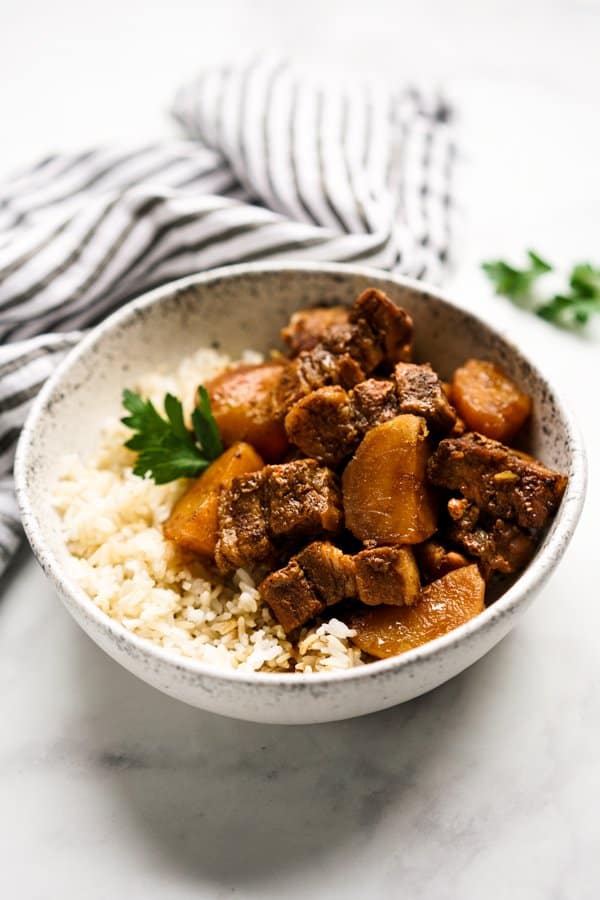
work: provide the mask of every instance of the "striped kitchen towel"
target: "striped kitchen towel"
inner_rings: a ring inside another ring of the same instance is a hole
[[[260,259],[360,261],[437,282],[448,265],[455,205],[453,194],[455,155],[450,111],[445,102],[410,87],[393,90],[371,79],[355,83],[326,79],[277,59],[257,59],[231,66],[210,68],[178,93],[173,112],[187,138],[130,148],[100,148],[73,154],[56,154],[0,183],[0,573],[17,549],[21,532],[11,479],[15,442],[32,401],[42,384],[85,329],[137,294],[172,279],[215,266]]]

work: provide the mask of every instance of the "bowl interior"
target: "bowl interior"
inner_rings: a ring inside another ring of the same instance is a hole
[[[469,355],[499,362],[534,399],[534,414],[523,446],[552,467],[573,475],[574,467],[573,436],[561,405],[541,375],[512,345],[475,318],[417,284],[370,270],[274,266],[202,275],[156,291],[112,316],[78,347],[38,398],[21,446],[16,474],[21,495],[26,494],[37,532],[52,556],[69,571],[70,561],[51,502],[51,486],[57,476],[58,459],[67,452],[87,455],[96,451],[104,418],[120,414],[120,390],[133,384],[138,376],[160,365],[175,367],[181,358],[204,346],[215,346],[235,358],[248,348],[263,351],[280,346],[279,331],[294,310],[310,305],[350,303],[361,290],[372,285],[380,287],[415,317],[416,360],[427,361],[446,378]]]

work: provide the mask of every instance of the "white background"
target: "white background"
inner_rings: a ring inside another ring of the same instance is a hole
[[[588,501],[578,533],[555,577],[515,632],[474,668],[431,695],[391,711],[352,722],[288,729],[232,722],[189,709],[150,690],[107,659],[71,622],[25,551],[0,594],[0,874],[3,898],[212,898],[379,897],[591,900],[600,895],[600,753],[600,594],[593,566],[598,553],[599,337],[567,335],[493,297],[479,272],[480,260],[499,255],[519,256],[528,245],[563,265],[583,258],[600,262],[600,4],[599,0],[350,2],[165,2],[106,0],[102,3],[3,1],[0,10],[0,175],[54,149],[87,147],[101,141],[154,138],[172,131],[166,112],[176,86],[203,65],[265,48],[293,56],[442,85],[459,107],[465,161],[462,197],[468,215],[460,261],[449,287],[458,299],[510,333],[552,375],[582,424],[592,468]]]

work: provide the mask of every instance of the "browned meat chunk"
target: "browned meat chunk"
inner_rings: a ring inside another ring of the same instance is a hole
[[[428,583],[436,580],[456,569],[470,564],[467,558],[460,553],[446,548],[434,540],[429,540],[414,548],[417,559],[423,579]]]
[[[394,382],[386,380],[381,380],[373,378],[364,381],[357,385],[351,393],[352,404],[354,408],[358,427],[361,433],[361,439],[368,430],[393,418],[399,414],[398,404]]]
[[[285,420],[285,427],[289,440],[305,454],[334,466],[338,465],[354,452],[368,429],[397,415],[395,393],[393,382],[370,379],[359,384],[349,393],[339,386],[324,387],[309,394],[292,407]]]
[[[567,483],[566,477],[547,468],[539,462],[527,460],[504,445],[475,433],[470,433],[461,437],[442,440],[428,463],[428,477],[433,484],[458,492],[493,517],[515,520],[521,527],[538,529],[544,527],[558,507]]]
[[[346,388],[350,388],[364,379],[364,373],[358,362],[348,353],[335,353],[319,344],[313,351],[301,353],[293,362],[291,367],[296,369],[298,380],[304,394],[328,384],[339,384]]]
[[[274,547],[269,536],[264,510],[265,490],[266,486],[265,469],[234,478],[230,486],[222,490],[219,497],[218,512],[218,536],[215,554],[215,560],[220,571],[228,571],[274,561]]]
[[[413,329],[412,319],[405,310],[395,304],[381,291],[373,288],[369,288],[361,293],[354,303],[350,310],[349,319],[350,323],[366,322],[380,344],[382,348],[386,361],[392,365],[398,362],[410,360]]]
[[[410,605],[417,601],[420,589],[419,573],[412,550],[407,547],[378,547],[360,552],[354,556],[354,562],[356,577],[356,592],[358,599],[365,604],[372,606],[383,604],[390,605]]]
[[[308,459],[266,467],[266,496],[265,509],[267,514],[269,533],[273,539],[294,539],[317,536],[324,533],[336,534],[341,530],[343,523],[342,498],[335,474],[330,469],[321,466],[314,460]]]
[[[398,307],[382,292],[375,289],[370,289],[363,292],[356,300],[349,311],[347,321],[334,323],[324,330],[320,344],[336,355],[348,353],[356,360],[367,374],[373,371],[384,359],[390,366],[401,360],[409,358],[412,335],[412,321],[405,310]]]
[[[385,356],[381,341],[377,337],[366,321],[359,320],[355,323],[347,323],[332,326],[322,340],[321,345],[336,356],[348,354],[355,360],[366,373],[372,372],[383,360]]]
[[[335,322],[324,328],[321,339],[309,349],[301,351],[284,373],[276,393],[276,403],[284,412],[305,395],[326,385],[340,385],[348,390],[363,380],[384,361],[389,365],[410,358],[410,344],[412,336],[412,320],[404,310],[398,307],[380,291],[368,290],[359,296],[349,311],[348,320]]]
[[[395,368],[394,377],[400,413],[410,413],[424,417],[433,431],[443,434],[448,433],[456,423],[456,415],[448,400],[441,381],[429,364],[421,365],[400,362]]]
[[[353,558],[330,543],[317,541],[310,544],[298,554],[295,558],[317,594],[326,605],[332,605],[340,602],[345,598],[354,596],[356,591],[355,568]]]
[[[324,336],[332,325],[345,324],[348,320],[348,308],[341,306],[333,307],[318,307],[310,309],[301,310],[293,314],[288,325],[281,330],[281,338],[289,347],[293,355],[310,350],[323,340]]]
[[[370,606],[383,604],[398,605],[414,603],[419,595],[420,587],[419,572],[411,549],[407,547],[382,547],[365,550],[353,556],[347,555],[328,542],[313,542],[291,559],[287,566],[265,579],[259,588],[263,598],[286,632],[305,624],[327,607],[353,597]]]
[[[326,387],[308,394],[292,406],[285,420],[287,438],[304,453],[336,467],[354,452],[367,431],[405,412],[424,417],[433,430],[446,432],[454,426],[456,417],[445,395],[442,384],[429,366],[401,363],[396,366],[394,380],[368,379],[358,384],[349,393],[339,386]]]
[[[273,563],[282,544],[305,537],[326,534],[336,534],[341,530],[343,518],[341,493],[334,473],[313,460],[298,460],[285,464],[266,466],[258,472],[239,476],[220,492],[218,511],[218,536],[215,559],[220,570],[225,572],[240,568],[253,568],[264,563]]]
[[[260,591],[263,598],[270,608],[274,616],[288,634],[319,614],[325,609],[325,603],[320,599],[296,560],[291,560],[286,567],[269,575],[260,585]]]
[[[534,555],[537,540],[515,524],[499,518],[487,522],[476,506],[470,504],[464,505],[464,501],[451,500],[448,505],[451,518],[453,522],[449,531],[449,537],[470,555],[478,559],[483,576],[487,578],[495,571],[505,574],[513,574],[523,569]]]
[[[355,411],[349,395],[341,386],[327,386],[311,393],[292,406],[285,419],[285,428],[289,440],[308,456],[335,466],[342,462],[359,444],[362,434],[357,428]]]
[[[536,550],[538,539],[512,523],[497,518],[492,528],[491,535],[494,546],[494,554],[489,564],[489,569],[508,574],[519,572],[530,562]],[[486,560],[484,560],[484,575],[486,570]],[[468,548],[465,543],[465,548],[468,553]]]
[[[301,352],[284,371],[275,393],[275,403],[285,412],[300,399],[313,391],[327,385],[341,385],[346,388],[351,388],[364,379],[365,374],[360,366],[348,353],[337,355],[331,352],[320,344],[312,350]]]

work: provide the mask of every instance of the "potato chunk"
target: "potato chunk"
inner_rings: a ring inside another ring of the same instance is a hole
[[[269,462],[279,462],[288,450],[288,443],[283,422],[283,410],[279,408],[275,400],[275,389],[279,384],[285,363],[276,361],[255,365],[239,365],[220,374],[206,384],[211,403],[212,412],[219,428],[224,445],[229,446],[238,441],[248,441]]]
[[[425,480],[426,463],[430,452],[425,419],[408,414],[396,417],[370,430],[365,437],[343,474],[343,496],[346,526],[358,539],[379,544],[417,544],[429,538],[437,529],[435,497]]]
[[[532,404],[531,399],[500,367],[490,362],[473,359],[469,359],[455,371],[452,384],[452,400],[459,414],[470,429],[501,442],[508,442],[515,436],[531,413]]]
[[[163,527],[164,536],[185,548],[212,559],[216,548],[218,524],[217,519],[218,496],[221,487],[230,485],[234,477],[261,469],[264,463],[258,453],[247,443],[240,442],[233,445],[214,461],[190,487],[177,503]]]
[[[359,648],[374,657],[383,658],[394,656],[415,648],[447,633],[468,621],[484,609],[485,583],[476,565],[470,565],[455,570],[422,589],[418,602],[412,606],[380,606],[358,611],[348,617],[348,625],[358,633],[350,640]]]

